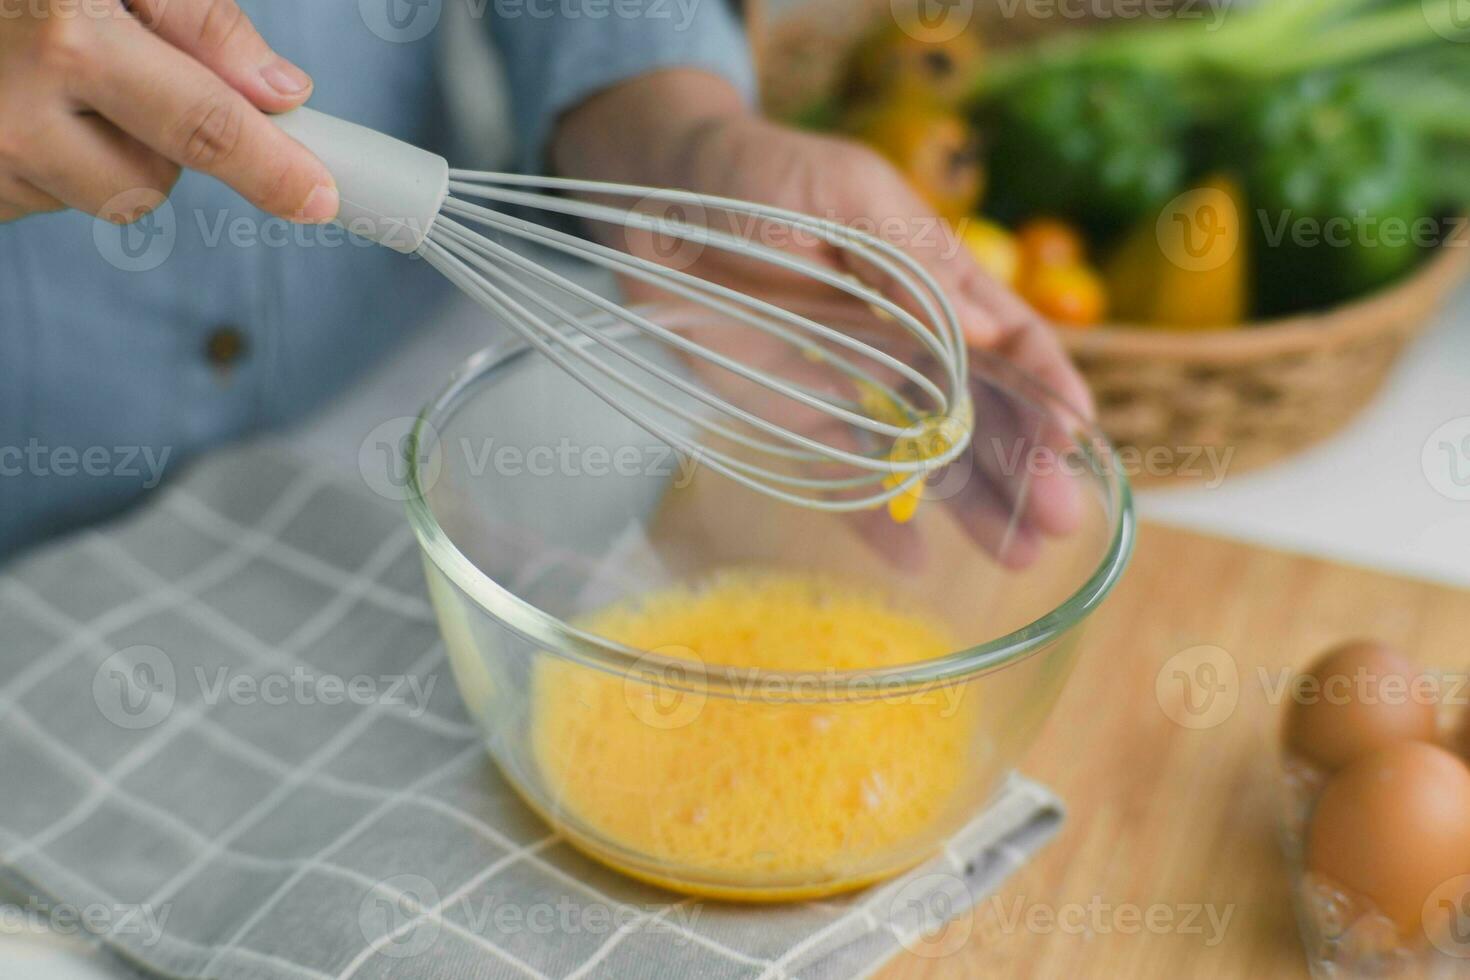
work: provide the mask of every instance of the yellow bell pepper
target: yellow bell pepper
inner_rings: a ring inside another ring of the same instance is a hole
[[[1120,322],[1193,330],[1225,328],[1242,324],[1249,312],[1247,213],[1242,190],[1235,179],[1217,174],[1169,202],[1157,217],[1140,224],[1126,238],[1107,265],[1106,276],[1114,319]]]

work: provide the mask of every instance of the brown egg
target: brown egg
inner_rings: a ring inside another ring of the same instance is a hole
[[[1423,927],[1423,908],[1431,893],[1451,879],[1470,872],[1470,771],[1458,757],[1442,748],[1421,742],[1404,741],[1376,750],[1336,773],[1328,782],[1310,818],[1306,843],[1306,868],[1370,900],[1407,935]]]
[[[1379,747],[1406,739],[1435,741],[1437,691],[1422,671],[1387,645],[1360,640],[1332,648],[1293,684],[1283,728],[1285,749],[1330,772]]]

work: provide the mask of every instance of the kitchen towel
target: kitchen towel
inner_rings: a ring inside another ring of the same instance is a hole
[[[496,773],[455,692],[424,587],[417,549],[400,508],[276,445],[258,444],[218,453],[184,473],[139,512],[97,531],[81,532],[10,565],[0,580],[0,867],[22,910],[53,927],[90,932],[123,971],[232,980],[486,980],[490,978],[685,977],[843,978],[870,974],[900,947],[931,956],[954,954],[969,918],[942,932],[1057,832],[1062,806],[1048,790],[1018,777],[932,862],[890,882],[845,897],[780,907],[733,906],[680,897],[621,877],[584,858],[529,812]]]

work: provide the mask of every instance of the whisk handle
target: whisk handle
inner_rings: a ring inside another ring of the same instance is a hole
[[[374,130],[306,107],[271,117],[283,131],[312,151],[326,166],[337,183],[341,204],[337,221],[350,231],[405,254],[416,252],[426,237],[448,193],[448,163],[444,158]]]

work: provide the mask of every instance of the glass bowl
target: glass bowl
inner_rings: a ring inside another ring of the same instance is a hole
[[[1079,627],[1121,576],[1131,550],[1133,519],[1128,486],[1098,431],[1048,391],[1002,361],[978,356],[971,364],[975,451],[931,478],[915,518],[900,525],[883,512],[821,513],[757,494],[672,452],[535,352],[507,343],[473,356],[422,413],[409,442],[410,520],[422,548],[429,590],[460,692],[500,770],[531,807],[583,852],[636,878],[692,894],[731,900],[773,901],[816,897],[869,884],[923,862],[982,808],[1023,754],[1058,697],[1078,655]],[[789,632],[777,657],[760,629],[734,622],[729,604],[705,610],[709,629],[740,629],[751,650],[772,658],[733,662],[689,642],[688,623],[625,645],[630,610],[663,608],[742,583],[770,608],[805,610],[771,628]],[[704,313],[664,306],[656,316],[675,329],[724,337]],[[598,323],[671,366],[687,369],[621,324]],[[864,656],[905,635],[923,659]],[[847,637],[847,660],[823,660],[832,634]]]

